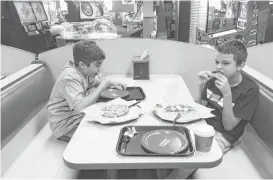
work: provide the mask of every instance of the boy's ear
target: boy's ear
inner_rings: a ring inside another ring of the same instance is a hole
[[[85,64],[84,63],[80,61],[79,63],[79,67],[84,68]]]
[[[237,66],[237,71],[241,71],[245,65],[245,62],[242,62],[241,64]]]

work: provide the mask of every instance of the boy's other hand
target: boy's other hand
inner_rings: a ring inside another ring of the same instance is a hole
[[[101,78],[101,83],[102,85],[105,89],[109,87],[110,86],[111,86],[116,89],[122,90],[126,90],[126,85],[118,82],[113,81],[105,77],[103,78]]]
[[[231,89],[227,78],[223,75],[218,73],[213,76],[216,77],[217,80],[215,82],[215,86],[222,92],[223,96],[225,96],[231,93]]]
[[[208,80],[210,80],[213,75],[214,74],[210,71],[202,71],[197,74],[197,75],[200,81],[200,85],[204,85]]]
[[[113,82],[112,81],[111,86],[112,86],[117,89],[122,90],[126,90],[126,85],[121,83]]]
[[[100,86],[104,87],[102,88],[104,89],[108,88],[111,84],[111,81],[110,80],[106,78],[102,78],[101,80],[100,78]]]

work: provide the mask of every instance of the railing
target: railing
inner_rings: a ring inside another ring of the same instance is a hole
[[[30,74],[36,71],[36,70],[40,69],[45,65],[41,64],[31,64],[25,68],[9,76],[1,80],[1,94],[3,95],[7,89],[11,88],[12,86],[18,83],[23,79],[25,78]]]

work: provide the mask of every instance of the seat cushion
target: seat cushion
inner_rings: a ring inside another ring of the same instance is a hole
[[[3,178],[20,178],[27,179],[32,178],[39,179],[43,178],[44,179],[58,178],[65,179],[75,179],[78,175],[78,171],[69,168],[64,164],[63,159],[63,152],[67,145],[67,143],[58,140],[53,137],[48,122],[38,135],[34,138],[30,144],[26,149],[16,160],[4,175]]]
[[[235,178],[240,179],[244,178],[249,179],[262,179],[258,171],[257,171],[252,163],[239,144],[238,146],[237,146],[233,148],[225,154],[221,163],[221,164],[213,168],[205,169],[198,169],[193,175],[193,179],[230,179]]]

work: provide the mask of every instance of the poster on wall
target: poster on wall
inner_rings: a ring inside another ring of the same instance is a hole
[[[36,22],[36,19],[33,11],[31,6],[29,2],[20,1],[16,1],[15,0],[14,5],[18,14],[20,20],[22,24],[25,24],[32,23]]]

